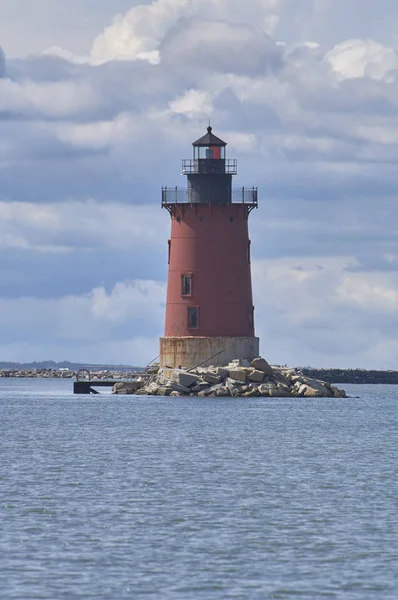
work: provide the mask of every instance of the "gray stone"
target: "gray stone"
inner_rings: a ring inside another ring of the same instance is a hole
[[[166,386],[159,386],[156,394],[158,396],[166,397],[171,395],[172,391],[172,390],[170,387]]]
[[[264,383],[266,384],[261,384],[258,388],[259,391],[262,397],[269,397],[275,393],[276,393],[277,388],[276,384],[272,383]]]
[[[221,383],[221,377],[211,372],[207,372],[202,374],[202,379],[210,384],[215,385]]]
[[[222,384],[218,384],[209,388],[203,392],[206,396],[216,395],[219,390],[223,387]]]
[[[276,389],[272,390],[270,393],[270,397],[283,398],[290,397],[292,394],[290,390],[285,386],[278,383]]]
[[[241,382],[227,378],[224,384],[230,391],[232,396],[237,397],[242,393],[242,389],[243,385],[242,382]]]
[[[229,374],[229,372],[226,368],[218,367],[215,370],[215,372],[223,381],[228,378]]]
[[[254,371],[249,372],[248,377],[249,381],[256,382],[260,383],[264,381],[265,375],[265,373],[261,371],[257,370],[252,370]]]
[[[246,383],[247,377],[246,371],[238,369],[233,369],[235,370],[230,370],[229,374],[229,378],[236,381],[240,382],[242,384]]]
[[[234,369],[236,369],[240,367],[249,367],[250,365],[248,360],[244,359],[233,359],[235,360],[231,361],[227,367],[229,370]]]
[[[198,393],[207,389],[211,386],[210,385],[208,382],[203,381],[201,382],[200,382],[195,386],[191,388],[191,392],[194,393]]]
[[[134,395],[137,391],[137,390],[141,388],[143,384],[142,382],[118,382],[120,383],[116,383],[113,387],[112,393],[115,394]]]
[[[197,375],[183,371],[176,371],[175,374],[175,379],[177,383],[184,387],[188,388],[192,387],[196,385],[200,379],[201,378]]]
[[[265,359],[260,357],[252,361],[251,365],[249,366],[253,367],[253,369],[261,371],[266,375],[273,375],[274,373],[273,369],[272,368]]]
[[[228,387],[226,386],[222,386],[216,391],[215,396],[218,397],[230,397],[231,395],[231,393]]]
[[[333,396],[333,394],[331,390],[329,385],[325,382],[323,382],[313,379],[309,378],[305,378],[305,385],[306,385],[310,388],[318,392],[318,396],[321,397],[328,397]]]
[[[249,398],[256,397],[260,397],[261,395],[261,394],[258,388],[252,388],[252,389],[243,393],[243,397]]]
[[[171,383],[168,387],[173,391],[177,392],[181,394],[190,394],[191,392],[190,388],[187,387],[175,382],[171,382]]]
[[[344,390],[331,386],[331,389],[335,398],[347,398],[346,392]]]

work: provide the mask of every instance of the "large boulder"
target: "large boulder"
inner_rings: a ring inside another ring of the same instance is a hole
[[[229,373],[229,379],[231,379],[241,383],[241,384],[245,384],[247,379],[247,374],[244,370],[236,369],[231,369]]]
[[[228,369],[220,367],[215,368],[215,372],[221,379],[223,382],[229,376],[229,372]]]
[[[228,387],[226,386],[222,386],[215,392],[215,396],[218,397],[230,397],[231,395],[231,393]]]
[[[277,390],[277,385],[274,383],[264,383],[266,384],[261,384],[258,388],[259,392],[262,397],[271,397],[275,395]]]
[[[270,394],[271,397],[282,398],[286,398],[291,396],[292,394],[291,390],[289,388],[282,384],[278,383],[275,390],[272,390]]]
[[[201,374],[202,379],[206,382],[212,385],[214,385],[218,384],[222,382],[222,380],[220,376],[210,371],[209,372],[205,372]]]
[[[180,385],[184,387],[189,388],[195,386],[201,380],[200,376],[181,370],[176,370],[174,373],[174,380]]]
[[[269,376],[273,376],[274,372],[272,368],[265,359],[260,357],[253,360],[250,366],[254,369],[260,371],[262,371],[265,375]]]
[[[178,394],[186,395],[191,393],[191,389],[190,388],[173,381],[169,383],[167,387],[168,387],[173,391],[180,393]]]
[[[118,382],[113,386],[112,393],[120,395],[134,395],[139,389],[143,387],[143,382]]]
[[[243,393],[242,397],[250,398],[255,397],[259,397],[262,395],[257,387],[255,387]]]
[[[211,386],[210,385],[208,382],[204,381],[199,381],[198,384],[191,388],[190,389],[192,393],[198,393],[207,389]]]
[[[248,380],[252,382],[261,383],[263,382],[265,377],[265,373],[263,371],[257,370],[251,370],[248,374],[247,376]]]
[[[311,397],[332,397],[333,393],[330,387],[327,383],[312,379],[308,378],[301,378],[301,380],[297,380],[294,385],[298,396]]]

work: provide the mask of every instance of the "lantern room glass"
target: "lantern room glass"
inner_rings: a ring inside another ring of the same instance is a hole
[[[225,147],[221,146],[198,146],[194,148],[194,160],[203,159],[219,159],[224,160],[226,152],[225,151]]]

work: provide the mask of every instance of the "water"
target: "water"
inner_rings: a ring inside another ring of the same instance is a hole
[[[0,597],[9,600],[126,599],[300,599],[389,600],[398,598],[397,557],[398,489],[397,466],[398,386],[345,386],[351,394],[360,395],[360,399],[341,400],[191,399],[130,398],[105,396],[73,398],[70,381],[0,380],[1,471],[0,476]]]

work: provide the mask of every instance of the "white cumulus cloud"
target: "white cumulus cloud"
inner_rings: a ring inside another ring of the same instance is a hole
[[[352,39],[336,46],[332,50],[326,54],[326,58],[331,64],[333,69],[342,79],[346,79],[368,77],[378,80],[384,80],[390,73],[398,68],[398,56],[395,50],[373,40]]]

